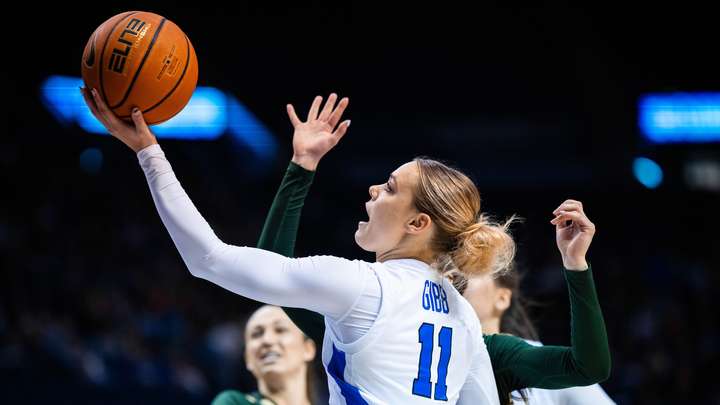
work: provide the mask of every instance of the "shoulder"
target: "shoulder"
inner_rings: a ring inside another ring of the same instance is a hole
[[[369,269],[375,264],[355,259],[350,259],[329,255],[315,255],[313,256],[308,256],[296,259],[296,260],[313,262],[312,263],[317,266],[346,267]]]
[[[475,311],[472,306],[453,286],[448,280],[443,278],[442,283],[442,288],[447,293],[451,311],[454,309],[455,315],[459,320],[477,340],[481,340],[482,336],[482,327]]]

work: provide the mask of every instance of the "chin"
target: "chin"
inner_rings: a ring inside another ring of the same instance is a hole
[[[271,365],[264,366],[260,368],[260,374],[265,377],[272,377],[284,375],[287,371],[285,366],[281,364],[269,364]]]
[[[358,246],[365,251],[370,252],[374,252],[367,244],[363,237],[366,236],[359,230],[357,230],[355,234],[355,241]]]

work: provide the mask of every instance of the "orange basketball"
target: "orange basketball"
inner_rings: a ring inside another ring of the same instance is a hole
[[[86,87],[97,89],[101,97],[118,117],[130,122],[130,113],[134,107],[141,109],[147,124],[158,124],[171,118],[182,110],[189,101],[196,86],[198,74],[198,64],[194,49],[188,38],[176,24],[159,15],[150,12],[130,11],[113,16],[98,27],[89,39],[84,51],[82,61],[82,76]]]

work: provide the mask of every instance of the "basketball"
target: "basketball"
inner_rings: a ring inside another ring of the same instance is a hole
[[[84,83],[87,88],[95,88],[111,110],[120,118],[129,122],[132,109],[136,107],[142,111],[147,125],[157,124],[168,120],[181,111],[189,101],[196,86],[198,75],[198,65],[194,48],[185,33],[173,22],[159,15],[149,12],[131,11],[116,15],[101,24],[91,36],[84,50],[81,64]]]

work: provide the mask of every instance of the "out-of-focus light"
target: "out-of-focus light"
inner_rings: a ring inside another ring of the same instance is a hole
[[[173,118],[161,124],[152,127],[153,132],[160,138],[195,140],[213,140],[227,133],[248,148],[260,159],[271,159],[274,155],[277,147],[275,138],[265,126],[239,101],[233,96],[211,87],[197,87],[187,106]],[[51,76],[41,86],[42,100],[46,107],[62,125],[76,123],[87,132],[107,135],[107,131],[95,118],[85,104],[78,88],[83,85],[82,78],[63,76]]]
[[[652,189],[656,188],[662,183],[663,177],[663,173],[661,167],[656,163],[648,158],[638,157],[633,161],[633,172],[636,179],[647,188]]]
[[[99,149],[95,148],[87,148],[81,153],[79,158],[80,162],[80,167],[85,171],[91,174],[97,174],[100,170],[102,166],[103,160],[103,154]]]
[[[691,143],[720,142],[720,93],[663,93],[645,95],[640,99],[638,124],[644,137],[654,143]]]
[[[703,190],[715,192],[720,192],[720,161],[709,159],[698,159],[687,162],[685,166],[685,179],[688,186],[692,189],[699,190]]]
[[[183,110],[170,120],[152,127],[155,135],[172,137],[178,139],[215,139],[224,133],[227,127],[227,111],[226,106],[227,102],[225,94],[218,89],[207,87],[198,87],[195,91],[188,104]],[[255,117],[247,117],[252,120]]]
[[[228,119],[227,124],[229,132],[233,135],[233,138],[252,150],[255,155],[265,159],[269,159],[276,154],[277,147],[277,143],[275,139],[265,127],[257,120],[252,118],[252,113],[241,103],[234,96],[228,95],[227,100],[227,113]]]

